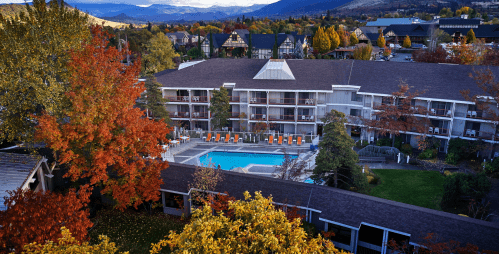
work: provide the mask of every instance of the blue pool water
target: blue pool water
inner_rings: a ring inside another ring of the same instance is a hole
[[[204,155],[199,158],[201,163],[206,166],[208,165],[211,158],[211,163],[215,164],[216,168],[219,164],[222,169],[226,170],[230,170],[237,167],[245,167],[250,164],[280,165],[281,165],[284,160],[284,155],[280,154],[270,154],[252,153],[230,152],[211,152],[205,155]],[[298,157],[295,155],[288,155],[293,159]]]

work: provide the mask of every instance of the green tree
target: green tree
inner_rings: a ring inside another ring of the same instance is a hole
[[[171,122],[168,112],[165,107],[165,103],[168,101],[162,96],[161,88],[160,90],[161,86],[156,80],[155,76],[149,73],[146,77],[145,85],[146,91],[142,94],[140,99],[137,104],[143,110],[147,110],[147,115],[156,119],[161,119],[167,123]]]
[[[143,59],[143,71],[146,73],[156,73],[162,71],[166,69],[171,69],[175,68],[175,64],[172,58],[180,56],[175,51],[173,47],[172,43],[168,37],[164,33],[160,32],[152,37],[148,42],[146,46],[148,53]]]
[[[487,13],[483,13],[482,15],[482,19],[484,19],[484,22],[488,22],[489,21],[489,17]]]
[[[209,110],[211,111],[212,119],[211,123],[214,130],[220,129],[228,124],[228,119],[231,115],[230,111],[229,98],[228,92],[226,88],[222,86],[219,90],[213,90],[213,96],[210,100],[211,106],[210,104]]]
[[[351,148],[355,145],[354,141],[348,134],[345,127],[346,120],[344,114],[333,109],[323,120],[325,124],[323,128],[324,134],[323,139],[319,144],[320,149],[316,159],[316,166],[313,172],[312,179],[317,182],[325,181],[329,185],[338,188],[338,181],[342,182],[341,187],[348,189],[352,187],[362,188],[365,184],[367,180],[364,175],[360,171],[360,167],[356,164],[358,161],[358,154]]]
[[[55,114],[59,114],[66,104],[63,94],[67,91],[69,75],[67,68],[69,57],[68,51],[81,49],[81,42],[89,38],[90,34],[88,27],[88,16],[80,14],[79,10],[66,8],[62,2],[52,1],[47,5],[44,0],[34,0],[31,5],[26,3],[26,11],[12,18],[5,18],[0,14],[0,104],[3,108],[0,112],[0,139],[17,140],[29,143],[33,141],[34,128],[37,121],[32,117],[41,113],[44,109]]]
[[[201,36],[199,31],[198,34],[198,41],[197,46],[199,54],[198,57],[201,58],[203,57],[202,53],[201,44]]]
[[[384,48],[386,44],[385,37],[384,39],[383,33],[380,33],[378,38],[377,41],[377,46],[381,48]]]
[[[335,50],[340,44],[340,38],[338,34],[334,29],[334,26],[330,26],[330,27],[326,29],[325,33],[326,33],[329,39],[330,43],[330,50]]]
[[[444,193],[442,199],[442,204],[446,207],[452,207],[456,204],[461,201],[463,197],[471,198],[476,200],[484,198],[489,192],[491,188],[491,184],[485,173],[476,174],[471,174],[457,173],[446,177],[444,184]]]
[[[350,45],[355,45],[359,43],[359,41],[355,33],[352,32],[350,35]]]
[[[407,34],[403,42],[403,47],[406,48],[410,48],[412,44],[412,43],[408,35]]]
[[[278,55],[278,41],[277,30],[275,33],[275,40],[272,52],[273,54],[272,58],[274,59],[278,59],[279,58]]]
[[[252,34],[250,31],[248,42],[248,46],[247,55],[248,59],[251,59],[252,57]]]
[[[466,37],[466,42],[471,44],[472,42],[473,44],[476,40],[475,34],[473,30],[474,29],[470,29],[467,34]]]

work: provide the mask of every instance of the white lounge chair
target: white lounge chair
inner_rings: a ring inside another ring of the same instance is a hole
[[[471,130],[471,136],[476,137],[476,131],[475,130]]]
[[[430,109],[430,110],[432,114],[436,114],[436,113],[435,109]]]
[[[429,133],[433,133],[433,127],[429,127]]]
[[[477,112],[475,111],[470,112],[472,113],[472,117],[477,117]]]
[[[302,120],[305,120],[305,116],[303,114],[302,116]]]
[[[178,112],[174,112],[174,117],[178,117]]]
[[[266,120],[266,114],[263,114],[262,117],[263,120]]]
[[[439,129],[437,126],[434,130],[434,133],[439,134]]]
[[[471,111],[467,111],[467,114],[470,118],[472,116],[472,112]]]

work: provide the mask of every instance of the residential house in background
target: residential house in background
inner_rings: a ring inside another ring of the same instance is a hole
[[[323,126],[322,117],[333,109],[345,113],[348,117],[347,132],[355,139],[371,141],[378,138],[377,134],[369,130],[363,123],[363,119],[371,119],[378,106],[386,102],[393,92],[398,92],[401,78],[415,90],[426,92],[413,101],[414,105],[426,107],[431,114],[418,116],[430,119],[431,125],[424,133],[410,132],[400,134],[403,141],[417,147],[418,139],[423,135],[440,139],[440,151],[446,152],[448,141],[452,138],[458,138],[474,140],[480,139],[496,145],[499,141],[499,129],[487,113],[481,111],[471,102],[464,100],[459,90],[470,89],[471,95],[483,95],[483,91],[477,87],[468,74],[473,71],[473,66],[440,64],[361,61],[355,60],[333,61],[328,60],[238,59],[211,59],[184,69],[157,75],[157,81],[162,84],[162,94],[170,101],[165,105],[172,119],[181,122],[187,129],[196,129],[211,130],[210,99],[214,90],[222,86],[228,89],[230,99],[231,117],[227,127],[233,131],[252,130],[257,122],[263,121],[271,124],[273,130],[293,134],[321,135]],[[499,67],[490,67],[495,75],[499,77]],[[243,112],[246,117],[240,118]]]
[[[186,31],[177,31],[179,32],[171,33],[165,33],[166,36],[171,40],[174,45],[176,44],[180,46],[180,45],[184,45],[188,43],[189,41],[189,33]]]

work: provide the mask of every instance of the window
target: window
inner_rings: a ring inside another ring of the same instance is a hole
[[[164,192],[165,198],[165,207],[176,208],[180,208],[180,204],[183,204],[183,197],[181,194],[177,194],[168,192]]]
[[[352,92],[351,97],[351,101],[353,101],[362,102],[362,95],[358,95],[357,92]]]
[[[361,116],[361,110],[359,109],[350,109],[350,115],[353,116]]]
[[[328,230],[329,232],[333,231],[335,235],[330,239],[333,241],[347,245],[350,245],[351,239],[351,229],[334,224],[330,223],[328,225]]]
[[[232,37],[232,41],[237,41],[237,34],[233,34]]]

